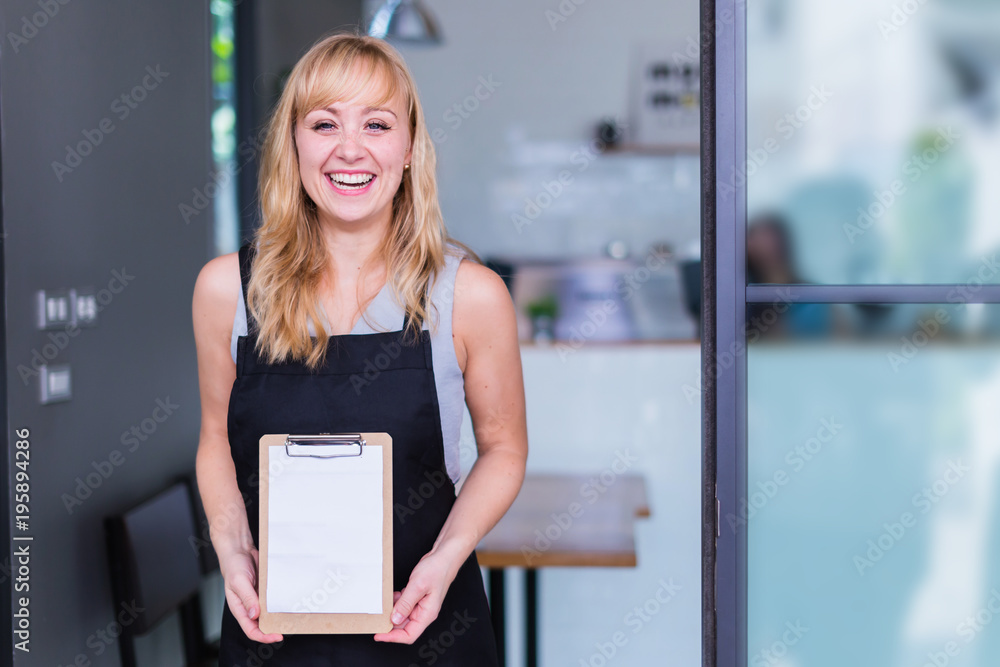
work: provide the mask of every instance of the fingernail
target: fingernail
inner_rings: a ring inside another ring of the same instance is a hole
[[[256,613],[256,608],[252,607],[251,608],[249,612],[249,616],[252,618],[254,618]]]
[[[398,624],[402,622],[403,618],[401,614],[397,612],[391,615],[391,620],[394,624]]]

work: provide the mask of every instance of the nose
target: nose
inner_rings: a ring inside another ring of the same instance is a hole
[[[348,162],[353,161],[360,157],[363,151],[363,146],[361,142],[360,133],[343,131],[339,133],[335,148],[335,152],[338,157]]]

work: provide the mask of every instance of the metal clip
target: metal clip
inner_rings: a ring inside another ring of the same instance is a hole
[[[361,456],[366,441],[359,433],[347,434],[333,434],[325,433],[316,435],[288,435],[284,443],[286,454],[290,456],[304,456],[322,458],[344,457]],[[352,448],[356,447],[356,451],[339,452],[323,454],[310,452],[303,450],[299,453],[294,453],[288,448],[303,447],[309,448],[322,446]]]

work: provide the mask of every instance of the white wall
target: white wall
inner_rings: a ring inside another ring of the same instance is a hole
[[[616,632],[624,632],[627,642],[607,664],[632,665],[660,664],[666,656],[675,667],[695,667],[701,664],[700,429],[700,395],[693,389],[698,386],[700,352],[697,344],[584,347],[569,355],[560,355],[556,347],[522,347],[529,437],[528,471],[588,474],[607,470],[619,451],[637,459],[629,471],[645,476],[652,516],[636,521],[637,568],[546,568],[539,575],[539,658],[543,667],[576,667],[603,664],[595,644],[609,642]],[[511,667],[523,665],[523,619],[519,571],[508,576],[508,660]],[[681,587],[674,597],[640,624],[625,620],[628,614],[654,597],[662,579]],[[463,428],[463,467],[467,469],[474,459],[474,443],[467,415]]]
[[[437,133],[441,201],[451,233],[484,254],[524,256],[594,255],[611,239],[624,239],[640,255],[651,241],[668,241],[682,247],[698,240],[698,156],[603,156],[596,160],[594,152],[572,154],[586,148],[601,117],[616,116],[628,123],[629,58],[635,43],[668,40],[681,48],[698,39],[698,3],[637,0],[562,2],[576,11],[552,26],[546,12],[559,12],[559,1],[512,0],[507,2],[472,3],[455,0],[426,0],[439,22],[445,41],[441,47],[400,47],[417,81],[430,131]],[[573,181],[529,226],[517,230],[510,215],[524,212],[527,198],[535,199],[562,169],[570,171]],[[455,113],[453,106],[467,102],[472,112]],[[479,86],[492,79],[492,90]]]

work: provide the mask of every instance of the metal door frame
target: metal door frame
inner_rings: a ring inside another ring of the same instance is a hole
[[[746,165],[746,0],[701,0],[702,119],[701,154],[702,200],[703,333],[702,337],[703,531],[703,666],[708,667],[747,667],[747,531],[720,531],[719,517],[738,513],[738,500],[746,496],[747,460],[747,356],[745,318],[747,305],[776,303],[789,300],[799,303],[946,303],[960,284],[866,285],[747,285],[745,266],[746,180],[727,176],[736,173],[736,165]],[[1000,285],[985,285],[963,303],[1000,303]],[[731,186],[720,190],[719,182]]]

